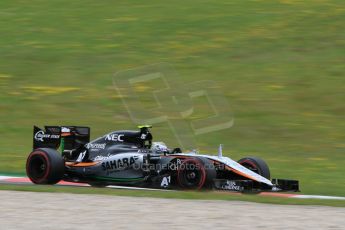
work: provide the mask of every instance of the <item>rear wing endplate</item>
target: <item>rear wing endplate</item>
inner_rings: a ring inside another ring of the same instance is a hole
[[[50,148],[57,149],[62,146],[62,151],[67,150],[71,150],[76,149],[84,145],[90,141],[90,127],[72,126],[45,126],[44,130],[34,125],[33,134],[33,149],[42,148]]]

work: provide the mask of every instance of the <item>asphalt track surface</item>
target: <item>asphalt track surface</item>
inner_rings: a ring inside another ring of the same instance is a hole
[[[127,197],[96,195],[66,194],[7,191],[0,191],[1,202],[0,217],[0,229],[9,229],[344,229],[345,223],[345,208],[314,206],[274,205],[235,201],[204,201]]]

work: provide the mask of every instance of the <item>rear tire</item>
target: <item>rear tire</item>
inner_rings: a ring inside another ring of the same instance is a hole
[[[270,180],[270,171],[268,166],[265,161],[260,158],[256,157],[247,157],[239,160],[238,163],[260,175]]]
[[[41,148],[35,150],[28,156],[26,164],[26,171],[27,175],[32,182],[36,184],[55,184],[59,182],[62,178],[64,173],[64,169],[65,167],[63,158],[60,155],[55,149],[45,148]]]
[[[181,188],[188,189],[197,189],[199,190],[203,188],[213,188],[213,181],[216,177],[216,171],[214,166],[212,162],[207,159],[203,158],[198,158],[189,158],[185,159],[179,167],[177,175],[177,180],[178,184]]]

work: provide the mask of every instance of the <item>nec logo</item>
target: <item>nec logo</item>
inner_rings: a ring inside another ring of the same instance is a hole
[[[110,134],[106,136],[105,139],[105,140],[109,141],[113,141],[122,142],[125,140],[120,139],[125,135],[121,134]]]

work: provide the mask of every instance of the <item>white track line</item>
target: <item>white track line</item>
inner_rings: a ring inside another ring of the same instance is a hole
[[[308,199],[318,199],[335,200],[345,200],[345,197],[334,196],[330,196],[314,195],[296,195],[290,198]]]
[[[0,175],[0,180],[3,180],[15,178],[25,178],[23,177],[8,176],[4,176]]]

